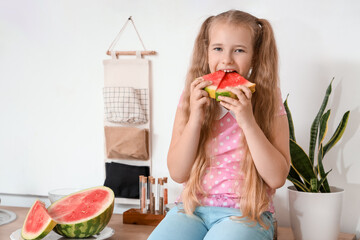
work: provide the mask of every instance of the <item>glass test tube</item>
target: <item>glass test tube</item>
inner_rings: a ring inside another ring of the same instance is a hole
[[[159,178],[158,181],[157,196],[158,194],[158,206],[159,214],[161,214],[161,216],[164,212],[164,200],[163,183],[163,179],[161,178]]]
[[[150,186],[150,190],[149,188],[150,194],[149,193],[150,202],[150,212],[151,214],[155,214],[155,178],[151,178],[151,182],[149,182]]]
[[[167,181],[167,177],[164,177],[163,180],[163,187],[164,195],[163,193],[164,197],[164,205],[165,207],[168,203],[168,192]]]
[[[143,175],[139,175],[139,199],[140,201],[139,208],[141,212],[142,207],[143,203],[142,205],[142,178],[144,177]]]
[[[151,190],[151,179],[154,177],[150,176],[148,178],[148,183],[147,188],[148,186],[147,191],[148,191],[147,194],[148,192],[147,197],[147,203],[146,201],[147,208],[147,212],[150,212],[150,197],[149,197],[151,193],[150,194]]]
[[[147,191],[147,177],[143,176],[140,176],[141,181],[140,182],[139,190],[140,198],[140,212],[142,213],[146,213],[147,211],[146,207]]]

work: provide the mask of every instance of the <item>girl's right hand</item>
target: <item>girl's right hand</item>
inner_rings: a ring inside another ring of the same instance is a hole
[[[212,82],[210,81],[205,81],[202,77],[198,77],[200,78],[197,78],[191,83],[190,88],[190,113],[189,122],[192,122],[196,124],[202,124],[204,120],[205,112],[205,107],[209,106],[210,102],[210,99],[208,93],[203,89],[206,87],[212,84]]]

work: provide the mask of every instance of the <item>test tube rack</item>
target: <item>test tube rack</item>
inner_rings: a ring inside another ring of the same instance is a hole
[[[158,225],[165,216],[165,206],[168,202],[167,189],[167,177],[158,179],[157,192],[157,201],[155,201],[155,180],[152,176],[146,177],[140,174],[139,179],[139,186],[140,208],[132,208],[128,210],[123,213],[123,224],[129,224],[150,225],[154,226]],[[158,204],[158,210],[155,210],[155,202],[159,203]]]
[[[123,213],[123,223],[126,224],[133,224],[144,225],[157,226],[162,220],[165,216],[165,214],[159,214],[158,210],[155,214],[147,213],[142,213],[140,209],[131,208]]]

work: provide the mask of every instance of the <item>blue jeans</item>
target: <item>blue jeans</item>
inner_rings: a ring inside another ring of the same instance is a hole
[[[166,216],[154,230],[149,237],[148,240],[215,240],[223,239],[230,240],[264,240],[262,239],[272,240],[274,232],[272,213],[266,212],[262,214],[262,218],[265,224],[270,225],[268,230],[265,229],[258,224],[253,227],[253,223],[247,223],[235,221],[230,219],[231,216],[241,216],[241,212],[239,209],[231,208],[204,206],[197,207],[194,212],[194,216],[189,216],[182,212],[178,212],[182,207],[181,205],[172,208],[167,214]]]

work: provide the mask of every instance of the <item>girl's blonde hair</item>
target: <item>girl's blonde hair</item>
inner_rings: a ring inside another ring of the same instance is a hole
[[[187,120],[190,114],[190,85],[194,79],[204,75],[210,73],[208,61],[209,30],[214,22],[220,22],[248,27],[252,33],[254,55],[252,61],[252,71],[249,81],[256,83],[256,91],[253,95],[252,100],[253,112],[257,123],[269,140],[275,113],[279,105],[278,94],[278,58],[276,44],[271,25],[266,19],[259,19],[245,12],[235,10],[231,10],[220,14],[207,18],[202,25],[194,45],[193,54],[190,67],[187,74],[183,99],[182,110],[183,110]],[[204,196],[205,192],[202,188],[201,180],[209,163],[209,153],[206,149],[207,144],[212,136],[212,127],[214,127],[216,117],[220,107],[215,101],[211,101],[210,105],[205,111],[205,118],[201,130],[199,143],[197,151],[197,156],[182,195],[182,200],[184,204],[184,209],[187,214],[192,214],[196,207],[201,205],[199,198]],[[245,176],[241,191],[240,209],[243,215],[241,219],[245,221],[258,222],[263,226],[265,226],[261,218],[261,214],[268,210],[269,202],[268,187],[257,171],[249,151],[247,151],[247,155],[241,165],[241,169]]]

